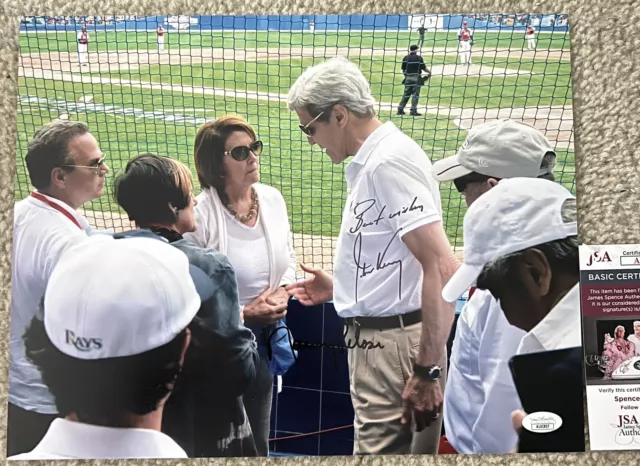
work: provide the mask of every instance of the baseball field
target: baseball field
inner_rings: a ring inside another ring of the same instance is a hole
[[[285,107],[288,88],[305,68],[335,55],[345,55],[358,64],[369,80],[382,121],[391,120],[420,144],[432,161],[454,154],[472,126],[495,118],[515,118],[534,125],[545,133],[558,152],[557,178],[573,192],[575,176],[572,111],[571,69],[568,33],[538,34],[536,51],[528,51],[523,31],[477,32],[474,36],[471,65],[459,65],[456,32],[427,33],[420,52],[433,75],[420,94],[419,117],[395,115],[403,90],[400,62],[410,45],[418,41],[418,33],[391,31],[343,31],[290,32],[210,31],[166,32],[165,51],[158,51],[155,31],[96,32],[89,29],[89,66],[79,67],[75,32],[21,33],[20,42],[17,171],[15,190],[17,200],[27,195],[31,189],[24,164],[27,142],[39,126],[58,117],[87,122],[107,157],[110,171],[105,197],[86,206],[86,215],[95,226],[122,228],[128,224],[111,195],[113,177],[136,153],[149,152],[175,157],[193,167],[192,144],[199,125],[229,112],[243,115],[255,127],[266,148],[261,160],[261,181],[279,188],[287,202],[299,261],[330,269],[346,193],[342,166],[333,165],[317,147],[311,148],[299,130],[296,116]],[[462,249],[462,220],[465,208],[461,198],[450,183],[441,184],[446,229],[453,246]]]

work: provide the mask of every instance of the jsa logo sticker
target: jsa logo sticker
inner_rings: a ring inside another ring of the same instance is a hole
[[[593,265],[595,263],[612,262],[612,260],[609,255],[607,251],[606,250],[603,254],[598,252],[593,252],[589,257],[588,261],[586,265],[589,266]]]

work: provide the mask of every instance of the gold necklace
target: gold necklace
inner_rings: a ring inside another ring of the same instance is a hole
[[[253,187],[252,189],[252,203],[251,207],[249,211],[246,215],[240,216],[237,211],[230,202],[225,206],[233,216],[242,223],[245,224],[252,220],[256,216],[258,212],[259,204],[257,193]]]

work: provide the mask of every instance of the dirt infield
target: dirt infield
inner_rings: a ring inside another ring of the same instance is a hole
[[[258,61],[279,60],[289,58],[320,57],[332,57],[338,55],[349,57],[396,56],[408,53],[406,49],[384,49],[333,47],[300,47],[288,48],[233,49],[211,48],[178,48],[160,52],[156,50],[123,51],[88,53],[89,66],[84,69],[90,72],[114,72],[138,69],[139,67],[157,64],[188,65],[229,61]],[[27,68],[36,68],[57,71],[77,71],[81,68],[78,64],[78,54],[74,52],[46,52],[48,53],[20,54],[20,66]],[[501,49],[485,49],[473,52],[471,57],[499,57],[517,60],[524,59],[536,59],[545,60],[549,59],[570,60],[569,51],[561,50],[550,50],[530,51],[519,49]],[[421,52],[428,64],[430,55],[457,55],[457,47],[425,49]]]
[[[564,106],[548,107],[535,107],[523,109],[488,109],[484,108],[464,109],[459,116],[454,120],[456,125],[462,129],[467,130],[476,125],[492,120],[506,118],[522,121],[537,128],[551,141],[556,143],[556,148],[574,150],[573,129],[573,118],[572,107]]]
[[[514,119],[526,119],[534,122],[535,126],[543,130],[550,140],[559,142],[561,147],[572,147],[572,143],[565,140],[571,137],[572,120],[569,106],[565,106],[559,114],[557,110],[545,110],[549,107],[537,107],[508,109],[469,109],[424,105],[418,105],[418,111],[439,116],[443,118],[457,118],[460,123],[464,120],[473,120],[467,126],[492,119],[508,116]],[[34,68],[20,67],[18,76],[39,78],[70,82],[92,84],[104,84],[172,92],[179,92],[183,94],[219,96],[227,98],[257,100],[261,100],[273,102],[286,102],[286,95],[282,94],[248,90],[238,90],[223,88],[209,88],[201,86],[190,86],[179,84],[157,83],[113,77],[104,77],[79,73],[57,71]],[[444,67],[449,67],[455,74],[468,76],[481,73],[483,68],[475,65],[467,66],[445,65],[440,72],[450,72]],[[378,102],[376,110],[380,112],[395,112],[398,102]],[[497,68],[492,68],[489,72],[493,75],[500,75],[501,71]],[[462,129],[469,129],[462,124]],[[476,118],[478,111],[481,116]]]
[[[312,235],[293,233],[293,241],[298,263],[297,272],[297,277],[302,277],[306,276],[299,265],[301,262],[308,266],[315,268],[321,268],[330,273],[333,271],[333,259],[337,241],[336,237]],[[90,211],[81,209],[79,210],[87,219],[92,227],[98,229],[111,229],[117,232],[121,232],[129,229],[136,228],[134,224],[130,222],[126,216],[115,212]],[[457,248],[454,253],[458,259],[462,261],[463,255],[462,248]]]
[[[282,94],[220,88],[210,88],[138,81],[106,76],[88,76],[85,71],[92,73],[108,73],[138,69],[142,66],[157,64],[182,64],[186,65],[238,60],[249,61],[307,57],[328,57],[339,55],[350,57],[397,56],[407,53],[407,49],[366,49],[339,47],[282,47],[240,50],[211,48],[185,48],[168,50],[162,53],[152,50],[133,52],[105,52],[89,54],[89,66],[80,68],[76,52],[60,53],[20,54],[19,76],[32,77],[72,82],[105,84],[188,93],[196,95],[217,95],[227,97],[281,102],[286,101],[286,95]],[[559,148],[573,148],[572,106],[489,109],[441,107],[427,104],[418,107],[419,111],[452,119],[459,128],[467,130],[473,126],[493,119],[504,118],[517,119],[533,125],[542,131],[552,143],[556,143]],[[294,233],[294,245],[300,262],[332,272],[333,258],[337,238]],[[468,66],[448,64],[432,66],[432,75],[451,76],[503,76],[530,72],[483,65],[472,65]],[[474,51],[472,57],[498,57],[515,59],[570,60],[569,52],[562,50],[534,51],[501,48]],[[95,228],[120,231],[133,227],[126,217],[117,213],[92,211],[84,213]],[[430,55],[457,55],[457,46],[444,48],[423,49],[422,54],[428,64]],[[397,102],[378,102],[378,111],[396,112]],[[461,260],[462,249],[454,251]],[[300,276],[305,275],[298,269]]]

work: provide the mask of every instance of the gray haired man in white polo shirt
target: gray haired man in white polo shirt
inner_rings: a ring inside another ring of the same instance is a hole
[[[58,411],[63,417],[54,420],[40,443],[30,452],[17,455],[10,459],[120,459],[143,458],[187,458],[185,451],[161,430],[164,406],[180,373],[191,337],[189,327],[201,306],[201,298],[190,273],[190,266],[186,255],[168,244],[151,238],[116,239],[106,236],[93,236],[66,250],[51,274],[44,301],[44,320],[34,317],[25,335],[27,354],[42,373],[45,382],[55,399]]]
[[[109,170],[97,142],[85,124],[76,121],[56,120],[40,128],[29,143],[25,159],[30,181],[35,189],[30,195],[16,204],[14,211],[12,289],[10,318],[9,391],[7,450],[9,456],[29,451],[38,443],[57,414],[55,404],[38,371],[26,358],[22,335],[37,311],[43,297],[48,278],[58,258],[67,247],[85,239],[90,229],[87,219],[77,211],[82,205],[103,196],[105,177]]]
[[[447,441],[459,454],[485,453],[490,454],[510,452],[516,446],[517,436],[512,427],[510,417],[512,411],[519,408],[520,402],[507,362],[515,353],[525,331],[508,324],[499,302],[486,290],[473,290],[458,319],[449,363],[448,386],[445,396],[443,415]],[[553,169],[556,162],[555,151],[544,135],[534,127],[515,120],[501,119],[474,126],[456,155],[437,161],[433,165],[433,175],[440,182],[452,181],[469,206],[504,179],[517,177],[538,178],[554,181]]]
[[[436,454],[441,430],[441,410],[446,372],[446,346],[454,316],[454,305],[445,303],[439,292],[458,266],[443,226],[438,184],[430,174],[431,163],[421,147],[391,122],[383,123],[375,116],[375,104],[368,82],[356,65],[344,58],[338,57],[308,69],[296,80],[288,95],[288,107],[296,113],[310,144],[321,146],[334,164],[353,156],[346,168],[347,198],[335,255],[333,278],[321,270],[303,268],[315,275],[311,279],[289,286],[288,290],[305,305],[333,300],[338,314],[346,324],[351,396],[355,414],[354,454]]]

